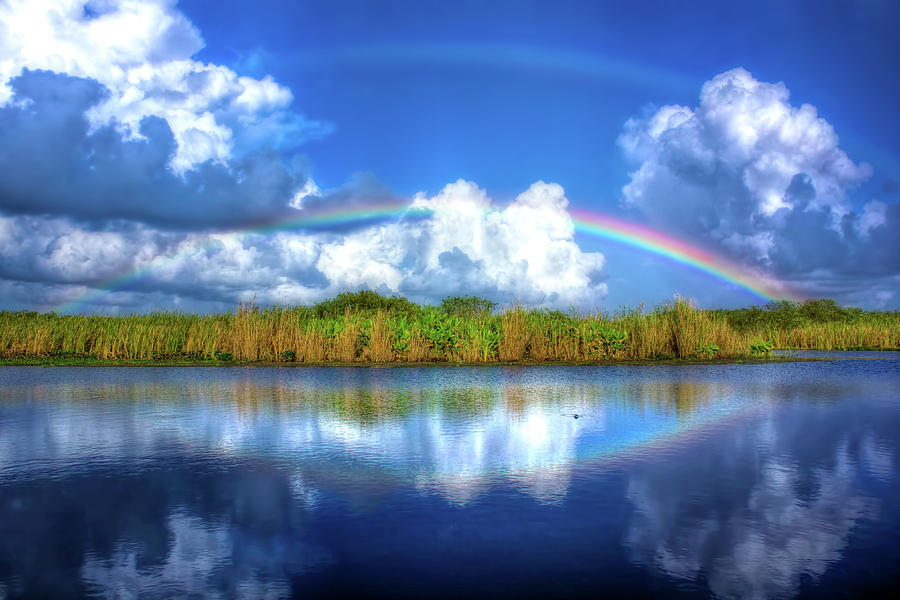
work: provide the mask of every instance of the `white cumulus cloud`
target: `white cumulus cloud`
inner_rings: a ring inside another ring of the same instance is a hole
[[[896,206],[872,200],[860,211],[854,209],[850,192],[873,173],[868,165],[854,163],[841,148],[834,128],[811,104],[792,105],[786,84],[759,81],[741,67],[719,74],[702,86],[698,107],[669,105],[626,123],[617,143],[636,167],[622,191],[625,206],[639,212],[654,225],[703,244],[790,281],[812,295],[829,293],[846,296],[862,286],[893,286],[900,272],[898,261],[884,255],[886,249],[897,248],[892,232],[898,225]]]
[[[228,67],[196,61],[191,57],[205,46],[202,37],[190,21],[176,9],[174,0],[123,0],[107,2],[78,0],[10,0],[0,4],[0,107],[14,100],[14,91],[9,82],[26,70],[45,70],[95,80],[110,92],[107,98],[88,112],[93,127],[115,124],[126,138],[140,138],[140,122],[148,115],[164,118],[178,143],[169,165],[179,173],[207,160],[225,164],[237,153],[274,141],[295,145],[321,127],[288,111],[294,95],[268,76],[261,79],[241,76]]]
[[[606,293],[606,284],[596,279],[605,259],[600,253],[583,253],[574,240],[574,226],[567,210],[568,201],[561,185],[539,181],[533,184],[512,203],[504,208],[494,206],[487,194],[474,183],[461,180],[446,186],[438,195],[429,198],[420,193],[411,206],[430,210],[432,216],[422,221],[404,222],[358,232],[323,246],[323,253],[317,266],[332,282],[339,282],[343,287],[376,286],[383,282],[390,289],[418,298],[439,298],[447,295],[473,293],[509,301],[562,306],[579,305],[596,306]]]
[[[371,225],[354,231],[284,231],[266,234],[248,232],[172,233],[141,224],[112,230],[77,227],[70,219],[21,215],[0,217],[0,278],[16,282],[53,284],[46,288],[9,290],[8,303],[15,297],[46,310],[83,296],[92,289],[135,272],[142,276],[125,278],[126,287],[96,298],[97,305],[76,306],[79,310],[130,311],[162,307],[218,311],[255,298],[257,304],[314,303],[344,291],[367,288],[390,294],[399,293],[420,301],[435,302],[448,295],[480,294],[505,303],[515,302],[594,309],[606,294],[606,285],[599,276],[605,260],[600,253],[583,252],[574,241],[574,229],[562,186],[538,181],[506,207],[496,206],[477,184],[460,180],[447,186],[435,196],[417,195],[410,206],[429,209],[425,217]]]

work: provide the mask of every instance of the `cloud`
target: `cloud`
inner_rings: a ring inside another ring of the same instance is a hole
[[[226,166],[209,160],[179,174],[167,167],[177,143],[165,119],[151,116],[141,120],[142,139],[125,139],[113,124],[92,127],[86,115],[110,93],[93,80],[28,69],[11,82],[12,100],[0,109],[0,183],[1,277],[8,281],[6,307],[56,308],[61,297],[75,298],[118,279],[116,295],[103,297],[92,309],[113,311],[170,308],[220,310],[254,298],[260,303],[312,303],[343,291],[362,288],[406,294],[421,301],[435,301],[449,294],[477,293],[504,302],[594,306],[607,292],[598,277],[604,257],[579,250],[562,187],[538,182],[506,208],[497,208],[476,184],[459,180],[431,199],[419,194],[410,204],[433,213],[427,218],[260,234],[251,233],[252,225],[282,222],[336,207],[349,211],[403,202],[370,175],[359,175],[336,189],[323,191],[303,175],[302,166],[273,151],[262,151],[232,159]]]
[[[359,175],[340,187],[322,192],[307,176],[303,158],[291,154],[301,142],[328,129],[291,111],[292,93],[269,77],[245,77],[227,67],[192,59],[205,43],[196,27],[169,1],[104,1],[62,0],[40,3],[13,0],[0,5],[0,231],[0,275],[6,307],[55,308],[61,298],[78,298],[95,288],[115,288],[88,308],[112,312],[167,308],[218,310],[255,298],[258,303],[308,303],[348,290],[370,288],[433,302],[449,294],[480,294],[502,302],[595,306],[607,291],[599,276],[603,255],[579,250],[562,187],[538,182],[507,207],[496,207],[475,183],[458,181],[431,198],[418,195],[411,202],[432,215],[389,223],[319,227],[314,230],[250,234],[254,226],[288,222],[319,211],[353,211],[386,204],[402,206],[404,202],[370,175]]]
[[[407,295],[420,301],[435,302],[448,295],[477,294],[502,302],[593,307],[606,295],[606,284],[598,279],[605,260],[600,254],[582,252],[576,243],[563,188],[538,181],[507,207],[497,207],[473,182],[457,181],[432,198],[420,194],[410,202],[431,216],[381,223],[262,234],[221,230],[286,220],[333,207],[348,211],[386,203],[402,205],[402,201],[369,175],[360,175],[335,190],[322,191],[276,155],[258,154],[245,157],[227,167],[207,162],[179,176],[165,167],[173,140],[164,120],[148,116],[143,123],[144,140],[124,140],[111,125],[89,132],[83,109],[104,93],[95,82],[46,72],[26,72],[14,81],[15,99],[28,99],[27,106],[12,104],[0,109],[5,144],[0,147],[0,197],[0,277],[8,281],[5,307],[53,309],[113,280],[117,293],[103,296],[89,309],[114,312],[166,308],[221,310],[255,298],[258,303],[313,303],[343,291],[364,288]]]
[[[124,139],[112,124],[92,128],[85,114],[108,94],[94,81],[41,71],[26,71],[12,82],[13,100],[0,110],[0,208],[8,213],[69,215],[84,220],[132,219],[167,227],[220,227],[284,217],[291,199],[306,180],[299,163],[292,163],[273,150],[263,150],[231,160],[227,165],[207,161],[180,175],[166,166],[178,146],[166,121],[158,117],[145,117],[140,124],[141,139]]]
[[[444,288],[447,293],[460,293],[467,289],[486,295],[536,304],[565,305],[570,304],[595,306],[606,293],[606,284],[596,279],[605,261],[601,253],[583,253],[574,240],[574,225],[567,211],[568,202],[560,185],[538,181],[502,210],[495,209],[486,194],[473,183],[460,180],[447,186],[434,198],[417,197],[412,205],[434,211],[434,218],[421,224],[415,233],[418,238],[410,241],[410,248],[415,250],[416,267],[403,287],[409,293],[422,293],[430,287]]]
[[[353,211],[386,204],[402,206],[403,202],[371,175],[359,174],[342,186],[323,192],[307,176],[303,158],[289,154],[299,143],[323,129],[290,110],[292,93],[269,78],[245,78],[228,68],[191,59],[204,45],[198,30],[169,2],[88,2],[61,0],[54,3],[7,2],[0,7],[0,229],[0,275],[6,307],[51,309],[96,289],[114,288],[85,309],[114,312],[166,308],[220,310],[254,298],[259,303],[310,303],[350,289],[370,288],[432,302],[450,294],[480,294],[502,302],[594,307],[607,291],[599,276],[603,255],[579,250],[562,187],[538,181],[507,207],[498,207],[473,182],[454,182],[434,197],[416,196],[410,204],[430,211],[430,216],[371,224],[319,227],[313,230],[252,233],[253,226],[285,222],[325,210]]]
[[[51,218],[25,215],[0,216],[0,278],[7,280],[7,307],[21,307],[20,300],[47,311],[111,283],[115,294],[102,295],[94,304],[77,308],[113,312],[168,308],[222,310],[252,299],[261,304],[313,303],[347,290],[370,288],[389,294],[400,293],[420,301],[435,302],[450,294],[481,294],[502,302],[593,307],[606,295],[606,285],[598,278],[605,261],[601,254],[582,252],[574,240],[574,229],[563,188],[559,185],[537,182],[506,207],[495,206],[484,190],[472,182],[456,181],[431,198],[419,194],[410,205],[431,210],[429,216],[368,225],[352,230],[327,231],[225,232],[176,232],[138,223],[114,223],[109,226],[89,228],[63,216]]]
[[[13,0],[0,4],[0,211],[10,214],[63,215],[95,223],[121,219],[139,221],[165,228],[190,229],[230,228],[291,217],[291,201],[307,182],[303,160],[292,153],[306,140],[327,133],[328,126],[307,120],[291,109],[293,93],[269,77],[244,77],[227,67],[191,59],[205,45],[196,27],[169,0],[145,1],[119,0],[102,1],[62,0],[39,3]]]
[[[460,180],[447,186],[431,199],[420,193],[413,201],[412,207],[431,211],[432,217],[361,231],[323,245],[318,267],[330,280],[346,287],[376,287],[383,283],[392,291],[398,291],[413,298],[432,300],[449,295],[473,293],[508,302],[517,301],[566,307],[573,305],[595,305],[606,293],[606,285],[596,278],[605,261],[600,253],[583,253],[574,241],[574,226],[566,209],[568,202],[561,186],[538,181],[506,208],[495,207],[485,191],[472,182]]]
[[[12,81],[26,69],[47,70],[96,81],[109,92],[88,113],[91,129],[113,125],[126,139],[141,139],[143,119],[154,115],[167,122],[175,143],[169,164],[179,174],[207,161],[223,165],[238,155],[257,150],[260,146],[293,147],[328,130],[327,126],[309,121],[290,110],[293,94],[268,76],[258,79],[239,75],[225,66],[205,63],[190,58],[205,46],[199,31],[176,9],[174,0],[131,0],[109,1],[61,0],[44,2],[13,0],[0,4],[0,105],[16,102]]]
[[[850,197],[852,190],[873,173],[868,165],[854,163],[839,147],[835,129],[810,105],[792,106],[786,85],[758,81],[746,70],[739,68],[718,75],[703,85],[698,107],[668,105],[627,122],[618,142],[625,155],[638,166],[622,190],[625,206],[641,213],[650,223],[689,239],[695,239],[716,250],[793,283],[810,295],[829,294],[850,298],[861,289],[894,289],[900,277],[900,254],[896,240],[900,219],[899,205],[873,200],[856,210]]]

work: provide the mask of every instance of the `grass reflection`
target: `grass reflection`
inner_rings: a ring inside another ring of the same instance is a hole
[[[365,423],[404,417],[415,413],[438,414],[446,416],[484,416],[500,404],[510,416],[521,415],[533,407],[566,407],[584,403],[622,407],[640,411],[664,412],[680,416],[689,416],[715,400],[728,394],[731,386],[725,383],[694,381],[638,381],[616,380],[593,383],[532,385],[528,384],[404,387],[391,386],[389,382],[373,385],[349,385],[334,387],[304,384],[301,380],[283,383],[249,380],[232,381],[144,381],[128,383],[66,383],[0,387],[0,401],[25,400],[36,402],[47,400],[85,406],[101,404],[139,404],[151,406],[174,406],[193,404],[210,404],[222,407],[233,407],[242,415],[303,413],[312,412],[339,416],[344,419]]]

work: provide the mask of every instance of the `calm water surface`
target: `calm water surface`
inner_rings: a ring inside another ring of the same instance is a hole
[[[345,594],[399,597],[548,597],[645,596],[746,598],[859,596],[883,591],[900,582],[900,353],[877,353],[876,358],[754,365],[340,369],[198,368],[0,368],[0,597],[295,597]]]

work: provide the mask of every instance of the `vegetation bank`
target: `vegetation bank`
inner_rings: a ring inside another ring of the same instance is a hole
[[[869,350],[897,349],[900,345],[900,312],[868,312],[840,306],[830,300],[812,300],[801,304],[786,301],[737,310],[702,310],[684,299],[649,310],[640,308],[609,314],[530,310],[515,305],[498,312],[493,302],[471,296],[446,298],[440,306],[421,306],[401,297],[384,297],[370,291],[343,294],[314,306],[274,307],[241,306],[233,312],[206,315],[165,312],[119,316],[65,316],[52,313],[0,312],[0,361],[7,363],[63,363],[75,361],[158,361],[280,363],[517,363],[740,359],[766,356],[774,349]]]

